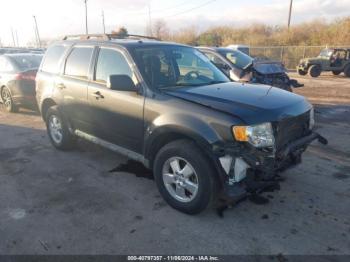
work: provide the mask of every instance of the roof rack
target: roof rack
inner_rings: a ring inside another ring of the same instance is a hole
[[[63,38],[63,40],[77,39],[81,40],[100,39],[104,40],[121,39],[130,39],[143,40],[141,39],[155,40],[160,41],[160,39],[154,37],[148,36],[137,35],[129,34],[125,35],[115,34],[82,34],[80,35],[68,35]]]

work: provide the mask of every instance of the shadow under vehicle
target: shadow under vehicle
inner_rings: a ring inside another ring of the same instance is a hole
[[[28,106],[34,108],[36,107],[35,90],[35,78],[42,59],[42,55],[27,53],[14,53],[8,54],[0,55],[0,100],[4,105],[5,109],[9,112],[17,112],[20,106]]]
[[[38,72],[36,80],[37,99],[42,116],[46,123],[48,135],[53,146],[61,150],[71,149],[77,136],[117,152],[142,163],[153,171],[156,183],[161,194],[168,204],[181,211],[190,214],[199,213],[221,196],[236,202],[275,183],[277,174],[285,169],[299,164],[303,153],[312,141],[328,142],[313,130],[314,124],[313,106],[303,97],[274,87],[231,82],[203,53],[193,47],[134,36],[111,35],[87,35],[67,37],[49,47]]]
[[[334,75],[338,75],[344,73],[345,76],[350,77],[350,48],[337,48],[331,49],[327,48],[322,50],[318,56],[313,58],[307,58],[300,60],[299,64],[297,67],[297,71],[300,75],[304,75],[308,74],[312,77],[318,77],[323,72],[331,71]]]
[[[248,82],[268,85],[280,88],[292,92],[292,87],[302,87],[303,85],[298,83],[296,80],[290,79],[282,63],[281,62],[262,60],[257,60],[238,50],[234,50],[230,48],[212,47],[197,47],[202,52],[222,71],[233,81],[240,82]]]

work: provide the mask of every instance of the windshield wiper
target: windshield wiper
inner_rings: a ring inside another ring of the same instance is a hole
[[[205,85],[211,85],[225,83],[229,82],[227,81],[212,81],[204,84]]]

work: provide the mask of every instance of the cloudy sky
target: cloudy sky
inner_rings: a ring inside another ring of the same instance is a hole
[[[103,9],[105,16],[106,30],[110,31],[121,26],[126,26],[130,33],[143,34],[149,21],[149,5],[151,12],[151,21],[162,19],[167,22],[168,26],[174,30],[194,25],[198,30],[202,30],[211,25],[222,24],[236,26],[257,22],[261,22],[273,25],[285,25],[287,20],[289,0],[170,0],[88,0],[89,33],[102,33],[101,13]],[[35,39],[33,15],[37,18],[41,38],[55,38],[67,34],[85,33],[85,17],[84,0],[0,0],[0,37],[2,45],[12,45],[11,27],[17,33],[20,46]],[[294,24],[315,19],[331,20],[338,17],[350,16],[350,0],[294,0],[294,5],[292,21]]]

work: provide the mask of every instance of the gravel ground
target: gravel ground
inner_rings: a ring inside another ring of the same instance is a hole
[[[297,78],[307,85],[296,92],[307,96],[315,105],[318,131],[330,140],[328,147],[314,143],[304,155],[302,164],[284,173],[286,181],[281,184],[281,190],[262,194],[271,201],[263,206],[246,201],[225,212],[223,218],[219,217],[215,210],[208,210],[198,216],[188,216],[173,210],[162,200],[151,177],[145,169],[126,172],[109,172],[122,163],[127,163],[127,159],[86,142],[80,142],[76,150],[69,152],[60,152],[53,149],[48,140],[42,119],[34,112],[23,110],[17,114],[8,114],[0,109],[0,254],[216,254],[248,254],[319,255],[350,254],[350,79],[325,75],[317,79]]]

